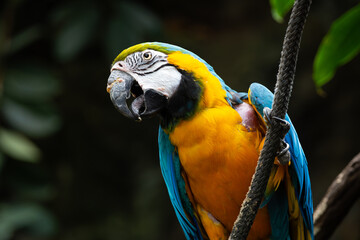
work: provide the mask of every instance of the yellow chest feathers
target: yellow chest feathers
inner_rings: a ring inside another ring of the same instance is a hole
[[[199,206],[210,213],[230,231],[250,183],[251,177],[254,173],[256,164],[259,154],[259,148],[261,144],[262,135],[257,129],[250,131],[241,124],[242,120],[238,112],[233,109],[229,106],[220,106],[222,107],[206,108],[199,112],[191,119],[181,121],[169,135],[171,142],[176,146],[184,173],[187,179],[188,189],[192,189],[187,193],[193,196],[195,206]]]
[[[250,129],[243,125],[243,120],[239,113],[230,106],[226,99],[226,93],[218,79],[210,73],[205,64],[186,54],[176,52],[168,55],[168,61],[181,69],[193,74],[195,81],[199,81],[199,85],[203,88],[201,99],[194,115],[190,118],[179,122],[169,134],[170,141],[177,149],[182,167],[186,177],[188,186],[187,190],[189,195],[193,196],[193,202],[194,206],[200,207],[213,215],[226,229],[230,231],[250,183],[251,177],[254,172],[259,153],[263,134],[258,126]],[[253,117],[256,118],[256,114],[253,110]],[[267,227],[266,235],[269,231]]]
[[[224,164],[224,154],[226,154],[226,158],[238,154],[246,149],[252,148],[254,152],[261,140],[258,131],[250,132],[241,124],[242,120],[240,116],[228,103],[226,99],[226,92],[222,87],[220,82],[209,70],[206,65],[190,55],[179,52],[175,52],[168,55],[168,62],[176,66],[181,69],[193,74],[195,81],[199,81],[199,85],[202,86],[203,90],[197,111],[193,117],[187,120],[181,121],[169,135],[172,143],[177,147],[180,157],[182,165],[186,168],[187,163],[191,162],[191,170],[200,167],[215,167],[205,161],[213,161],[213,164]],[[196,163],[194,158],[199,159]],[[203,162],[202,159],[208,159]],[[223,159],[218,161],[215,159]]]
[[[170,140],[177,148],[183,166],[188,174],[201,169],[203,171],[208,168],[215,169],[219,167],[225,167],[227,161],[235,161],[243,156],[245,161],[246,155],[257,155],[259,150],[258,148],[262,138],[261,133],[257,131],[249,131],[241,124],[242,120],[239,114],[229,106],[223,106],[219,107],[209,108],[203,110],[198,113],[191,119],[180,122],[176,128],[169,134]]]

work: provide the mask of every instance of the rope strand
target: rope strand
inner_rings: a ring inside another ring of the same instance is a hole
[[[249,190],[242,204],[240,212],[234,224],[229,240],[245,240],[247,237],[263,197],[277,151],[279,148],[281,139],[285,135],[284,130],[279,121],[271,121],[266,134],[263,148],[260,154],[255,172],[253,176]],[[301,38],[306,19],[309,12],[312,0],[296,0],[293,7],[284,39],[275,89],[274,98],[271,115],[272,116],[284,119],[287,111],[292,90]]]

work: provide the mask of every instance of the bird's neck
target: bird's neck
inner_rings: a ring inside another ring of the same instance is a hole
[[[197,80],[193,74],[182,71],[182,78],[179,87],[172,97],[169,99],[167,107],[160,113],[161,122],[161,126],[166,132],[171,133],[182,121],[191,121],[194,117],[194,116],[203,111],[210,108],[214,108],[224,106],[229,106],[229,105],[225,97],[226,93],[221,87],[220,83],[209,80]]]
[[[168,132],[170,132],[182,121],[191,121],[192,117],[197,113],[205,109],[228,105],[226,98],[226,92],[223,88],[218,78],[211,73],[206,65],[202,62],[190,55],[179,52],[175,52],[168,56],[168,62],[176,67],[182,73],[182,78],[178,89],[170,99],[168,105],[160,115],[161,117],[161,127]]]
[[[168,132],[171,132],[178,123],[183,120],[189,119],[199,110],[200,102],[201,97],[203,93],[203,87],[199,81],[195,81],[193,74],[187,72],[182,70],[180,70],[182,77],[180,83],[176,91],[171,98],[169,98],[167,106],[163,110],[160,114],[161,124],[162,128]]]

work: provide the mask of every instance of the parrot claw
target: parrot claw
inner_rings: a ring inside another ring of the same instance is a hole
[[[272,120],[271,113],[271,109],[267,107],[266,106],[263,110],[265,124],[268,126],[271,124]]]
[[[267,107],[266,106],[263,110],[264,118],[266,125],[268,126],[272,124],[274,120],[280,122],[282,129],[283,127],[284,137],[289,130],[290,128],[290,123],[287,121],[278,117],[274,116],[271,115],[271,109]]]
[[[280,145],[280,149],[277,153],[277,158],[280,163],[280,164],[285,165],[289,164],[291,158],[289,150],[290,145],[283,140],[282,139]]]
[[[272,116],[271,113],[271,109],[267,107],[266,106],[263,110],[263,111],[265,122],[267,126],[272,125],[273,121],[277,121],[281,126],[283,135],[281,139],[280,148],[278,152],[277,153],[277,158],[282,165],[288,164],[289,163],[291,158],[289,150],[289,144],[285,142],[284,138],[290,128],[290,123],[287,121],[278,117]]]
[[[284,133],[286,130],[286,134],[289,131],[290,127],[290,123],[287,121],[278,117],[274,116],[271,115],[271,109],[267,107],[266,106],[263,110],[264,117],[266,125],[269,126],[273,121],[274,120],[279,121],[282,126]]]

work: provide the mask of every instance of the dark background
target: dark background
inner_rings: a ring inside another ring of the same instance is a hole
[[[15,131],[30,139],[41,151],[41,161],[26,162],[4,152],[0,154],[0,239],[27,240],[49,239],[74,240],[151,239],[184,239],[167,194],[158,163],[157,137],[158,119],[154,118],[138,123],[126,119],[115,110],[105,89],[111,63],[118,53],[129,46],[146,41],[161,41],[181,46],[195,53],[207,61],[232,88],[244,92],[252,82],[259,82],[273,90],[286,23],[280,24],[272,20],[269,1],[242,1],[228,0],[213,2],[187,1],[113,1],[109,0],[65,1],[40,1],[6,0],[0,2],[0,54],[1,128]],[[356,4],[357,0],[319,0],[314,2],[305,29],[301,46],[294,89],[290,105],[289,113],[296,127],[308,160],[313,189],[314,205],[318,204],[332,180],[360,149],[358,116],[360,70],[360,58],[356,57],[352,62],[338,69],[334,79],[323,88],[327,96],[318,95],[312,79],[312,65],[318,46],[334,20]],[[360,206],[358,202],[337,229],[332,239],[360,239]]]

